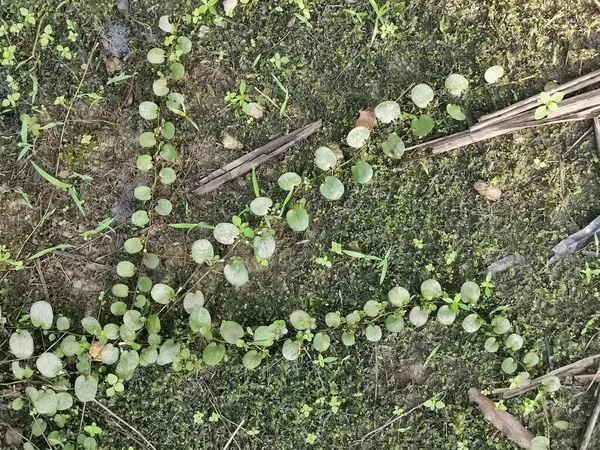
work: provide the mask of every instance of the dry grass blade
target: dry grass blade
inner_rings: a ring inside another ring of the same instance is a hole
[[[471,388],[468,393],[470,401],[476,403],[484,416],[492,425],[500,431],[510,440],[527,450],[531,448],[531,441],[535,436],[521,424],[516,418],[506,411],[499,410],[495,407],[494,402],[485,396],[476,388]]]

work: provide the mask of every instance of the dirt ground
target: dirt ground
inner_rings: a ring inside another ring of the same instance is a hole
[[[432,136],[442,136],[467,127],[445,115],[444,79],[451,73],[461,73],[472,82],[461,102],[476,118],[542,91],[547,81],[564,82],[598,68],[598,7],[594,1],[393,1],[385,20],[398,30],[371,43],[375,12],[367,1],[305,2],[310,12],[309,26],[298,19],[301,0],[250,0],[225,18],[220,0],[216,7],[222,20],[209,15],[196,24],[181,24],[181,31],[192,39],[194,49],[185,59],[186,76],[176,86],[186,99],[186,111],[198,128],[183,120],[177,123],[178,179],[159,193],[174,204],[173,214],[152,224],[148,237],[161,262],[151,279],[178,287],[201,276],[189,255],[191,243],[212,233],[199,227],[188,232],[171,228],[168,223],[227,222],[254,198],[250,177],[242,177],[203,197],[193,193],[203,175],[287,132],[320,119],[324,124],[317,134],[256,171],[264,194],[281,202],[284,197],[276,182],[280,174],[290,170],[314,180],[319,174],[312,161],[314,150],[321,145],[340,145],[347,161],[355,152],[343,144],[360,111],[390,98],[411,114],[418,112],[407,93],[414,84],[427,83],[440,93],[428,111],[436,122]],[[600,267],[594,246],[547,266],[552,246],[600,215],[600,163],[593,133],[579,139],[592,126],[588,122],[535,129],[468,147],[437,157],[409,153],[396,162],[381,153],[382,130],[363,151],[376,172],[371,184],[349,185],[342,200],[330,203],[319,194],[317,182],[303,193],[312,222],[306,233],[292,233],[284,222],[276,224],[277,251],[267,269],[254,261],[248,249],[239,255],[249,261],[250,283],[237,289],[216,275],[203,280],[202,289],[215,320],[234,320],[249,328],[285,318],[299,307],[320,318],[330,311],[360,309],[368,299],[383,299],[395,284],[417,293],[421,281],[435,277],[447,291],[457,292],[464,280],[484,281],[487,265],[509,255],[522,255],[526,262],[493,277],[494,292],[478,306],[485,315],[501,305],[528,349],[538,351],[542,362],[531,371],[532,378],[599,351],[599,278],[586,282],[580,272],[587,266]],[[122,258],[124,241],[133,233],[129,217],[138,208],[132,196],[136,185],[153,180],[137,170],[138,135],[146,129],[137,105],[153,96],[154,69],[146,62],[146,51],[164,40],[157,19],[167,13],[175,23],[201,5],[201,1],[0,1],[1,24],[7,27],[23,19],[19,7],[34,11],[37,23],[18,34],[0,33],[0,50],[14,44],[17,64],[0,65],[0,101],[13,91],[5,81],[9,75],[18,80],[21,100],[0,117],[0,244],[25,266],[18,272],[0,263],[0,307],[10,326],[37,300],[45,300],[72,318],[107,314],[110,286],[116,281],[115,266]],[[293,363],[274,354],[254,372],[243,368],[235,351],[220,366],[180,372],[154,367],[140,369],[120,396],[102,401],[160,449],[222,449],[242,419],[246,423],[229,449],[518,449],[488,423],[467,397],[468,388],[492,389],[509,386],[511,377],[500,370],[501,356],[484,352],[485,333],[466,334],[458,325],[449,328],[433,322],[348,349],[336,341],[329,352],[339,360],[320,368],[309,353]],[[548,435],[554,450],[577,449],[594,402],[594,390],[575,383],[566,385],[528,412],[535,391],[505,404],[535,435]],[[123,430],[91,407],[87,417],[102,424],[101,449],[142,448]],[[330,252],[332,241],[381,258],[391,248],[387,279],[380,286],[378,269],[370,261],[345,258]],[[36,117],[39,123],[65,122],[42,132],[32,149],[19,160],[23,113]],[[250,98],[264,107],[264,117],[257,121],[223,100],[246,79]],[[385,424],[398,407],[406,411],[435,395],[444,400],[444,409],[420,408],[366,440],[367,433]],[[80,213],[67,193],[49,184],[34,170],[30,161],[76,187],[85,214]],[[487,202],[472,187],[480,178],[503,189],[499,202]],[[108,85],[107,59],[119,57],[121,71],[138,75],[121,83]],[[185,333],[187,315],[174,310],[163,325],[175,335]],[[52,24],[54,41],[46,50],[36,49],[38,24]],[[483,72],[498,63],[507,71],[499,84],[485,84]],[[84,240],[80,234],[113,217],[112,229]],[[283,98],[273,74],[289,89],[290,101],[282,118],[278,111]],[[34,253],[61,244],[73,246],[29,262]],[[226,149],[221,142],[226,132],[242,143],[242,149]],[[19,423],[20,414],[0,408],[2,422]],[[395,128],[409,143],[420,141],[410,135],[407,121]],[[4,360],[8,331],[0,329],[0,360]],[[68,60],[54,47],[60,42],[76,53]],[[10,368],[3,363],[0,380],[8,384]],[[315,258],[329,256],[331,269],[315,263]],[[600,429],[588,450],[600,450]],[[278,67],[271,60],[277,54],[290,60]],[[557,420],[570,422],[566,431],[552,426]],[[205,414],[203,423],[194,422],[195,413]],[[332,398],[340,402],[339,410],[331,409]],[[218,421],[207,420],[216,411]]]

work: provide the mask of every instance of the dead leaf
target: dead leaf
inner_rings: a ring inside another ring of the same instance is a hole
[[[333,151],[336,156],[337,160],[339,161],[344,159],[344,155],[339,144],[335,143],[329,145],[329,148]]]
[[[496,408],[494,402],[485,396],[476,388],[470,388],[468,394],[470,401],[477,404],[484,417],[495,427],[500,431],[510,440],[514,442],[524,449],[529,450],[531,447],[531,442],[534,437],[533,433],[528,430],[513,416],[509,413]]]
[[[224,10],[226,14],[228,16],[232,14],[238,3],[238,0],[224,0],[223,5]]]
[[[371,130],[372,130],[376,122],[376,117],[374,108],[368,108],[370,109],[360,110],[359,114],[359,118],[355,121],[355,127],[363,126]]]
[[[491,185],[483,181],[480,180],[474,183],[474,187],[480,195],[488,200],[492,201],[496,201],[500,199],[502,192],[500,188]]]
[[[5,436],[5,440],[7,445],[18,445],[22,443],[23,439],[23,429],[19,428],[7,428]]]
[[[254,102],[252,102],[248,104],[249,109],[248,114],[252,117],[256,119],[258,119],[262,118],[264,114],[263,112],[263,108],[258,104]]]
[[[122,64],[121,59],[115,56],[109,56],[106,58],[105,65],[108,76],[113,76],[116,72],[121,70],[122,68]]]
[[[235,138],[226,132],[223,137],[222,141],[224,148],[229,149],[236,150],[241,149],[243,148],[243,144]]]
[[[99,360],[100,356],[101,353],[105,345],[106,344],[104,344],[100,342],[94,342],[90,347],[89,352],[91,357],[95,360]]]

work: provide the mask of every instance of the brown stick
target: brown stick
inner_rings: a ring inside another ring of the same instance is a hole
[[[529,109],[536,105],[539,95],[536,95],[489,114],[482,116],[479,120],[479,122],[482,126],[484,121],[490,124],[499,120],[498,118],[511,113],[510,115],[524,111]],[[575,92],[593,84],[600,82],[600,69],[558,86],[547,93],[551,94],[557,92],[562,92],[566,95],[570,93]]]
[[[542,376],[532,380],[530,384],[521,388],[508,388],[496,389],[492,391],[492,395],[507,399],[515,397],[541,386],[543,380],[551,376],[555,376],[560,378],[577,374],[600,362],[600,354],[596,354],[582,359],[575,362],[554,370]]]
[[[593,120],[593,125],[596,143],[596,152],[600,160],[600,121],[598,117],[594,117]]]
[[[592,438],[596,423],[600,414],[600,387],[596,391],[596,402],[593,410],[589,420],[586,427],[582,441],[580,445],[579,450],[587,450]]]
[[[212,191],[229,181],[247,173],[267,161],[277,156],[299,142],[307,138],[316,132],[322,126],[322,121],[318,121],[297,130],[274,140],[263,146],[256,149],[249,153],[214,171],[200,180],[200,186],[193,192],[197,194],[204,194]]]

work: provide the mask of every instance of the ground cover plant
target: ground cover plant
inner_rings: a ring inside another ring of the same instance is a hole
[[[391,448],[496,449],[519,448],[491,426],[469,401],[470,387],[488,393],[499,387],[519,387],[561,365],[598,351],[598,246],[547,266],[550,247],[598,215],[598,160],[594,141],[583,126],[552,127],[468,147],[437,159],[404,151],[411,143],[465,129],[467,114],[480,115],[538,93],[540,120],[561,107],[562,93],[547,94],[554,84],[597,68],[597,15],[592,4],[482,2],[343,2],[339,5],[300,1],[78,2],[5,2],[0,25],[1,135],[0,197],[0,330],[3,400],[0,421],[6,448],[163,448]],[[576,449],[592,405],[586,387],[552,377],[527,395],[495,402],[495,409],[514,413],[532,433],[531,449]],[[321,118],[321,131],[289,152],[206,196],[192,193],[200,177],[276,137]],[[490,263],[509,255],[524,255],[522,264],[496,275],[485,271]],[[472,187],[479,179],[499,193],[491,200]]]

